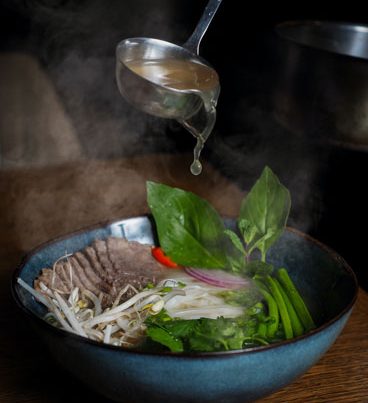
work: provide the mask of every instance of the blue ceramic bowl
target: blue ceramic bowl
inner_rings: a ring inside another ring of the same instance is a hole
[[[289,229],[269,253],[269,260],[276,265],[286,267],[309,307],[318,327],[306,335],[287,341],[263,347],[251,348],[246,350],[218,353],[181,354],[167,353],[143,353],[101,344],[64,331],[51,326],[42,319],[46,310],[15,282],[18,276],[31,285],[41,268],[52,265],[55,260],[66,251],[74,252],[84,248],[97,238],[102,239],[114,235],[145,243],[155,243],[155,229],[149,217],[137,217],[107,224],[73,234],[45,244],[29,254],[14,274],[12,285],[13,295],[17,303],[30,320],[56,360],[76,377],[100,393],[114,400],[124,402],[218,402],[247,402],[263,397],[292,382],[315,364],[334,342],[348,320],[356,299],[358,287],[354,274],[342,258],[318,242],[299,232]]]

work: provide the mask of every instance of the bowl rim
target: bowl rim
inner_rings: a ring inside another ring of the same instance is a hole
[[[187,359],[198,358],[204,359],[226,357],[249,354],[266,351],[293,344],[320,333],[337,322],[354,307],[356,301],[358,296],[359,286],[356,275],[344,258],[331,248],[320,241],[305,233],[295,228],[287,226],[286,231],[290,232],[302,238],[318,247],[324,251],[334,260],[340,263],[349,276],[354,280],[354,294],[352,299],[341,312],[320,326],[300,336],[294,337],[289,340],[284,340],[267,345],[235,350],[210,352],[185,352],[177,353],[168,351],[160,352],[153,352],[141,351],[124,347],[107,344],[90,339],[54,326],[35,314],[35,313],[23,304],[18,294],[16,287],[19,287],[17,280],[25,266],[31,258],[46,247],[55,243],[86,232],[101,228],[107,227],[117,222],[133,218],[140,218],[146,217],[151,220],[152,214],[144,214],[131,217],[116,218],[104,221],[58,236],[40,244],[25,254],[13,272],[11,279],[11,294],[17,305],[24,314],[31,320],[35,321],[43,327],[59,336],[70,337],[77,342],[85,343],[100,348],[119,352],[122,354],[128,354],[148,356],[157,356]],[[223,217],[227,219],[235,219],[232,217]]]

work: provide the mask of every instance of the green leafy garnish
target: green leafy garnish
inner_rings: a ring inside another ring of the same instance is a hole
[[[282,285],[296,312],[306,330],[313,330],[316,326],[308,309],[306,305],[291,279],[288,274],[285,268],[280,268],[277,273],[277,277],[281,285]]]
[[[216,319],[210,319],[204,318],[192,320],[172,319],[168,321],[166,312],[162,312],[154,317],[149,317],[145,322],[147,329],[147,335],[155,342],[167,347],[171,352],[192,351],[202,351],[206,352],[242,349],[245,343],[248,345],[258,345],[261,337],[261,344],[268,344],[267,340],[263,338],[257,333],[258,325],[263,319],[263,314],[261,310],[256,310],[253,315],[237,318],[226,318],[220,317]],[[257,337],[259,340],[252,340]],[[260,320],[256,319],[260,315]]]
[[[262,260],[265,261],[267,251],[271,245],[275,243],[282,233],[285,227],[289,213],[291,204],[290,193],[280,182],[276,175],[272,171],[269,167],[265,167],[260,177],[242,202],[238,224],[240,230],[246,243],[249,252],[255,249],[259,249],[262,255]]]
[[[152,326],[147,328],[146,333],[148,337],[152,340],[165,346],[171,350],[169,351],[176,352],[183,352],[184,350],[183,344],[182,341],[176,338],[163,328],[154,326]]]
[[[273,270],[273,266],[272,265],[262,261],[258,260],[252,260],[254,261],[247,262],[244,268],[244,272],[247,276],[251,277],[258,276],[264,276],[272,274]]]
[[[271,319],[267,325],[267,336],[270,340],[274,338],[278,329],[279,321],[279,311],[275,300],[265,285],[260,279],[256,279],[257,284],[259,289],[262,294],[267,305],[268,314]]]
[[[192,351],[218,351],[238,349],[250,346],[261,345],[298,336],[315,327],[313,319],[295,285],[285,269],[274,270],[273,266],[266,262],[267,251],[278,240],[285,228],[291,204],[289,191],[284,187],[270,168],[266,166],[260,177],[242,202],[238,223],[239,233],[225,227],[222,219],[213,207],[205,200],[189,192],[153,182],[147,182],[148,203],[154,217],[157,229],[160,245],[167,255],[180,265],[201,268],[229,270],[250,277],[258,287],[221,291],[217,294],[228,304],[244,307],[244,315],[238,318],[196,319],[191,320],[173,319],[164,310],[154,316],[150,316],[145,320],[148,340],[173,352]],[[164,287],[162,293],[170,292],[173,287]]]
[[[245,308],[253,306],[261,300],[261,295],[256,287],[249,288],[234,290],[230,290],[219,292],[219,296],[223,298],[225,302],[231,305],[237,306],[241,306]]]
[[[229,238],[233,244],[236,249],[243,255],[246,256],[246,252],[243,244],[241,240],[237,234],[233,231],[229,229],[226,229],[224,232]]]
[[[302,324],[296,312],[294,307],[287,294],[278,280],[275,278],[274,280],[278,286],[280,292],[284,301],[288,312],[292,327],[294,335],[299,336],[303,334],[304,333],[304,329]]]
[[[226,234],[224,224],[221,218],[214,208],[205,200],[187,191],[152,182],[147,182],[147,190],[148,204],[154,217],[161,246],[167,255],[176,263],[186,266],[223,269],[238,268],[244,266],[244,259],[242,254],[233,244]]]

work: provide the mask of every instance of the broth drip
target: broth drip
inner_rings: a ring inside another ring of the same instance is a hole
[[[156,60],[135,60],[126,62],[126,66],[135,73],[154,83],[171,89],[183,91],[196,94],[202,101],[200,107],[193,111],[192,115],[183,119],[177,119],[197,140],[193,153],[194,159],[190,168],[192,175],[199,175],[202,170],[202,166],[199,160],[200,154],[208,137],[212,131],[216,120],[216,109],[215,109],[220,88],[218,74],[211,68],[194,60],[168,59],[158,59]],[[198,118],[202,118],[202,122]]]

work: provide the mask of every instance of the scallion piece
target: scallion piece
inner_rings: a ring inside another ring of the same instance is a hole
[[[290,300],[282,286],[280,282],[276,279],[273,280],[278,284],[278,285],[287,309],[290,319],[294,335],[295,336],[299,336],[303,334],[304,333],[304,329],[302,324]]]
[[[268,314],[271,320],[267,325],[267,337],[271,339],[274,338],[278,328],[279,322],[279,313],[277,305],[273,297],[269,292],[261,280],[255,277],[254,279],[263,297],[266,302],[268,309]]]
[[[280,268],[277,273],[277,277],[284,289],[296,311],[303,325],[307,331],[315,328],[316,326],[307,307],[295,286],[288,274],[285,268]]]
[[[272,295],[274,298],[278,307],[286,339],[290,339],[293,338],[293,331],[290,319],[286,305],[281,292],[278,285],[272,277],[268,275],[265,279],[266,283],[270,290]]]

